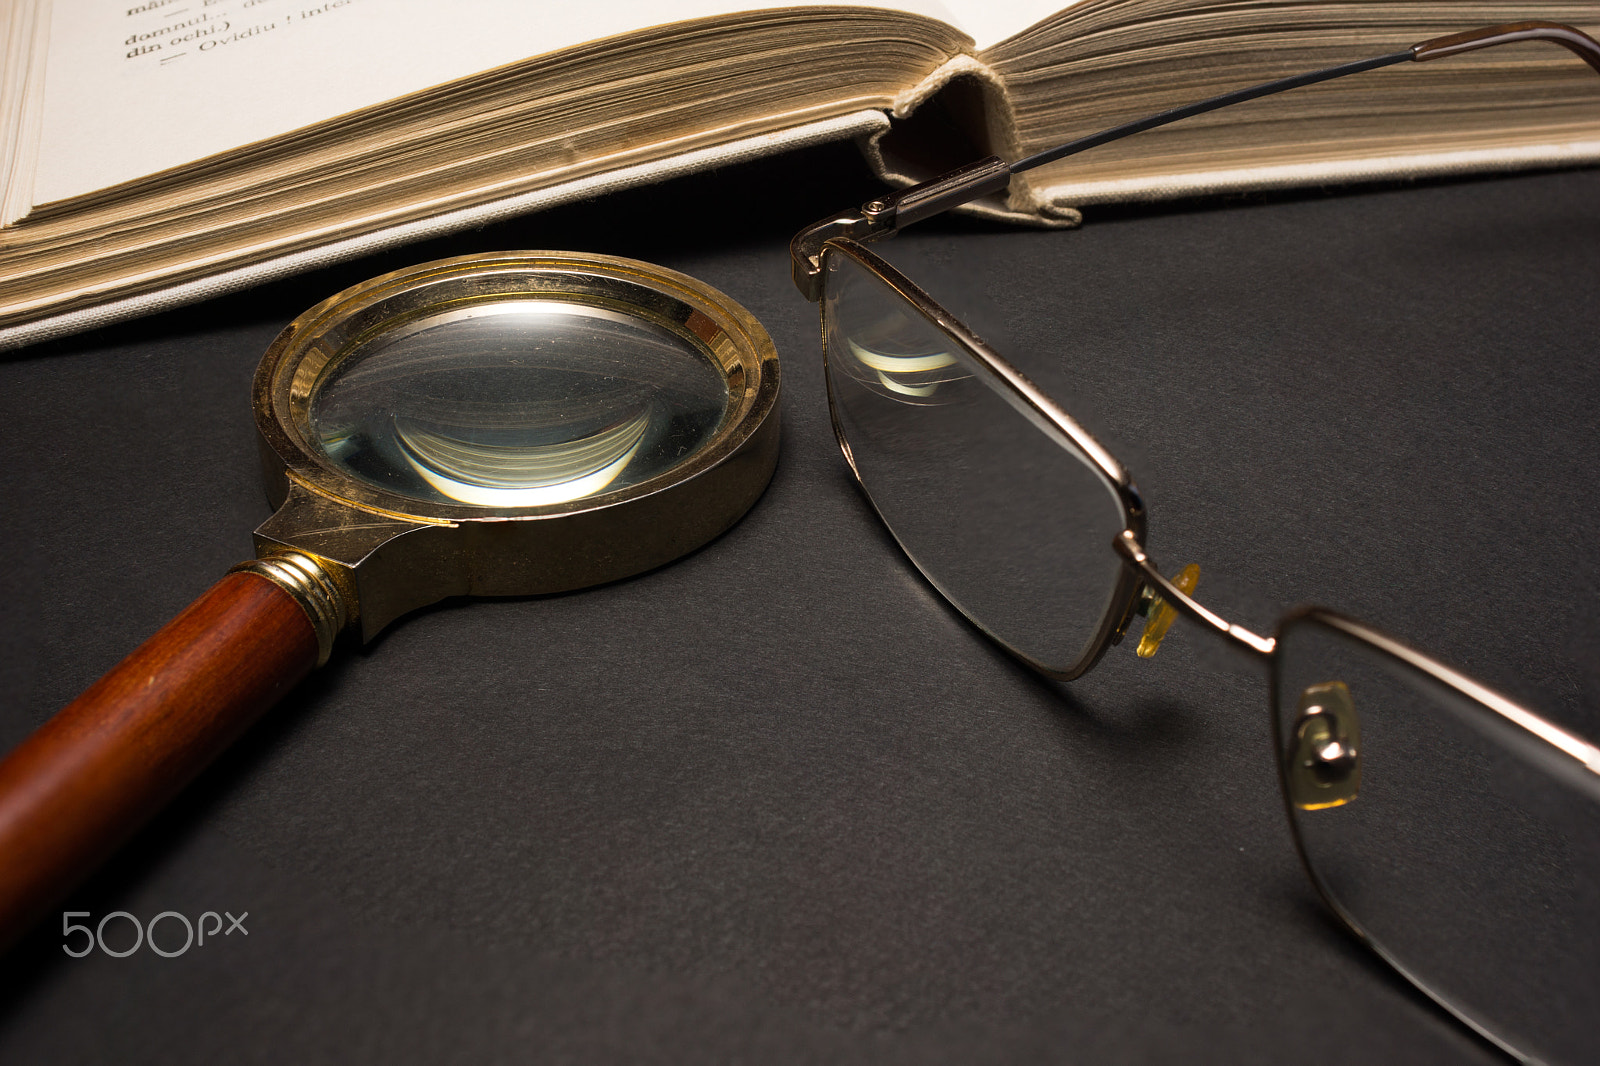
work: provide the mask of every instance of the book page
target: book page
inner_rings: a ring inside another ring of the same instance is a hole
[[[32,206],[30,197],[42,116],[42,102],[50,11],[47,0],[14,0],[8,11],[0,11],[0,31],[5,39],[0,48],[0,135],[0,226],[9,224],[24,216]]]
[[[670,22],[792,5],[757,0],[589,0],[555,3],[532,0],[53,0],[40,151],[31,197],[33,205],[52,203],[160,172],[357,110],[547,52]],[[942,0],[873,0],[871,5],[955,22]]]
[[[981,51],[1024,30],[1058,12],[1072,6],[1077,0],[962,0],[945,0],[952,16],[948,21],[974,39],[976,48]]]

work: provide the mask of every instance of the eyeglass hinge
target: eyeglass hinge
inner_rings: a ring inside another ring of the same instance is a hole
[[[899,229],[980,197],[1004,190],[1008,187],[1011,175],[1009,164],[997,157],[989,157],[929,181],[873,200],[863,205],[859,213],[837,215],[818,221],[797,234],[790,244],[792,279],[807,300],[814,302],[821,298],[821,251],[827,240],[843,237],[864,240],[890,235]]]
[[[793,238],[790,245],[792,279],[801,293],[808,301],[817,302],[822,295],[821,260],[822,247],[829,240],[842,237],[864,239],[881,234],[892,229],[892,223],[879,212],[870,212],[864,209],[861,213],[829,217],[808,226]]]
[[[905,189],[867,205],[868,209],[877,206],[889,216],[892,226],[896,229],[912,224],[984,196],[1008,189],[1012,171],[1008,163],[998,157],[991,156],[945,174],[930,181]]]

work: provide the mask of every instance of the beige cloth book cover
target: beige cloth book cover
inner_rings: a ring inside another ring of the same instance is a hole
[[[1182,0],[934,0],[794,6],[747,0],[603,0],[576,6],[513,0],[120,0],[4,0],[0,56],[0,346],[15,346],[242,288],[261,280],[563,202],[832,139],[855,138],[886,180],[907,183],[992,152],[1010,158],[1161,109],[1257,82],[1387,52],[1463,28],[1540,17],[1597,29],[1596,5],[1440,0],[1246,0],[1225,6]],[[1311,183],[1600,160],[1600,80],[1563,50],[1528,45],[1342,80],[1214,113],[1045,167],[1013,181],[1010,198],[974,210],[1034,224],[1072,225],[1082,204]]]

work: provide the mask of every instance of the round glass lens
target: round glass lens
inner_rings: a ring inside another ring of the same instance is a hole
[[[414,499],[495,508],[525,508],[561,504],[624,488],[664,473],[700,449],[717,433],[728,407],[728,382],[720,367],[684,337],[642,318],[574,302],[527,298],[447,309],[378,336],[343,359],[321,385],[309,408],[313,443],[340,469],[370,485]]]

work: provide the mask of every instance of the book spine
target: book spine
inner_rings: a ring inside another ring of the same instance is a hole
[[[956,55],[896,97],[889,113],[891,125],[862,135],[857,141],[870,167],[880,179],[893,186],[911,186],[991,154],[1013,160],[1021,154],[1016,120],[1009,89],[996,71],[973,55]],[[1047,227],[1071,227],[1081,223],[1081,214],[1069,204],[1039,192],[1024,176],[1013,177],[1008,194],[985,198],[955,209],[960,212],[1000,221]]]

